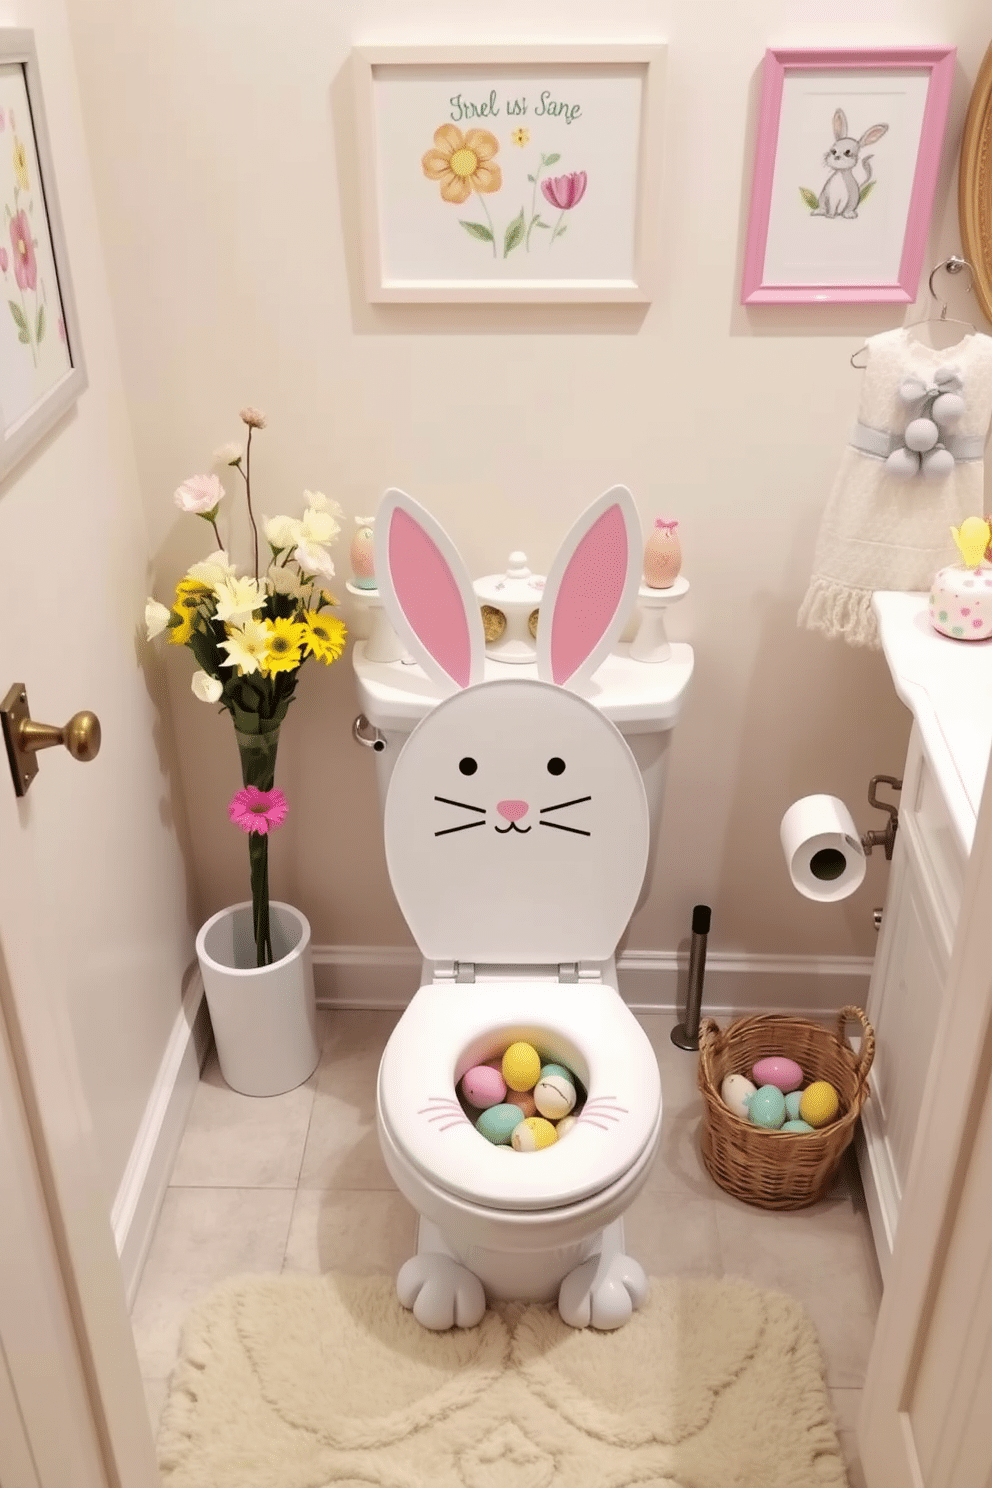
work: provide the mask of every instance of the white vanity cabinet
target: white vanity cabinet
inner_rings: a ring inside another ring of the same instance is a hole
[[[899,825],[865,1012],[876,1033],[876,1056],[870,1079],[871,1097],[863,1106],[857,1154],[882,1276],[887,1272],[914,1141],[928,1115],[923,1108],[923,1096],[944,996],[965,876],[992,738],[992,653],[986,645],[959,643],[934,633],[927,618],[926,595],[878,594],[874,602],[893,685],[914,716],[899,801]]]

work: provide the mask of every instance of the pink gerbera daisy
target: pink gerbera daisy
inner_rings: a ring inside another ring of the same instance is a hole
[[[282,824],[288,811],[288,804],[283,793],[277,789],[266,792],[252,786],[247,786],[236,793],[229,805],[228,811],[230,820],[246,832],[266,833]]]

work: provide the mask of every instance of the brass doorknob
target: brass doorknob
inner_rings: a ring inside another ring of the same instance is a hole
[[[77,712],[62,727],[35,722],[31,718],[24,684],[13,684],[0,707],[8,756],[16,794],[23,797],[38,771],[37,752],[61,744],[76,761],[89,762],[100,752],[101,730],[98,718],[89,710]]]

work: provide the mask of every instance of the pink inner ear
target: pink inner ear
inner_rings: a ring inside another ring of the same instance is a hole
[[[448,563],[433,540],[407,512],[397,508],[392,515],[389,533],[389,565],[392,587],[410,626],[429,654],[460,687],[468,687],[471,673],[471,645],[466,615],[457,582]]]
[[[621,599],[627,574],[628,546],[627,530],[621,508],[614,504],[603,513],[579,542],[562,578],[554,609],[550,654],[552,678],[556,684],[563,685],[575,674],[601,639],[614,616]]]

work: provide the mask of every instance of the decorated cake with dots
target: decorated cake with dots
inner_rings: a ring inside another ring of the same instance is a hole
[[[966,518],[959,529],[952,529],[952,534],[962,555],[963,563],[942,568],[934,577],[929,600],[930,621],[936,631],[953,639],[970,640],[983,640],[992,636],[992,565],[985,556],[990,542],[990,526],[986,519]]]
[[[458,1082],[457,1091],[461,1105],[482,1137],[495,1145],[509,1147],[515,1152],[538,1152],[554,1145],[573,1129],[586,1096],[580,1081],[570,1069],[557,1061],[547,1060],[532,1043],[517,1040],[505,1048],[499,1055],[467,1070]]]

